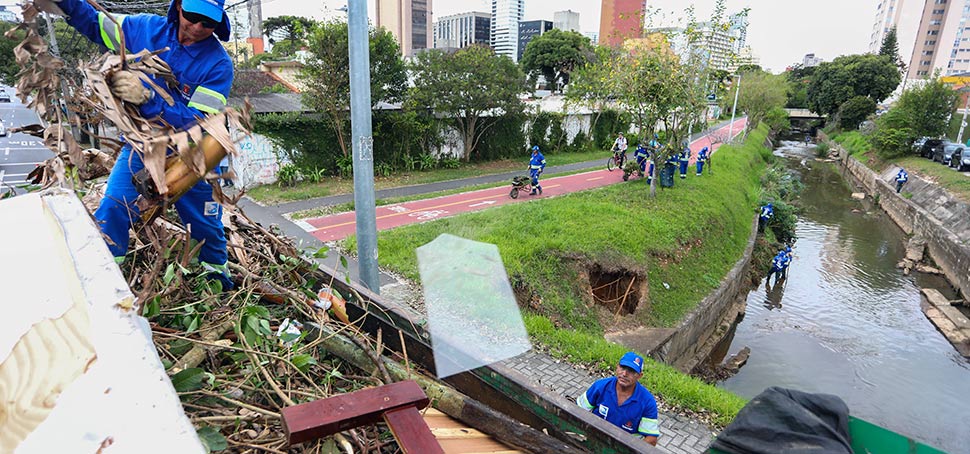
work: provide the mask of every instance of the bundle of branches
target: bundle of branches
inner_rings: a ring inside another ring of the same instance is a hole
[[[206,279],[195,263],[199,247],[171,211],[137,228],[122,270],[137,298],[136,307],[152,324],[157,349],[203,442],[213,451],[252,452],[394,452],[398,449],[389,430],[382,426],[354,430],[320,441],[288,449],[281,424],[280,408],[392,381],[368,340],[352,330],[340,305],[344,299],[316,274],[313,264],[290,241],[252,221],[234,205],[240,196],[228,197],[213,183],[214,198],[223,204],[231,268],[237,285],[233,291],[223,291],[220,282]],[[248,113],[231,110],[207,117],[185,130],[177,130],[159,120],[142,118],[136,110],[113,96],[106,81],[117,70],[135,71],[148,83],[172,78],[167,66],[154,52],[145,51],[130,56],[105,54],[80,67],[86,83],[76,87],[59,75],[64,63],[51,55],[35,24],[42,10],[56,13],[56,4],[45,2],[40,7],[28,2],[23,7],[24,21],[19,27],[27,36],[14,52],[22,69],[17,86],[19,95],[50,126],[32,125],[18,129],[40,137],[56,155],[31,174],[38,187],[64,186],[85,194],[85,205],[91,210],[98,206],[101,180],[110,170],[120,142],[102,136],[109,149],[82,149],[71,133],[68,120],[74,113],[118,130],[141,156],[159,191],[164,194],[166,157],[174,154],[201,176],[206,165],[190,141],[198,142],[204,131],[234,153],[234,137],[248,132]],[[379,365],[369,375],[330,356],[320,346],[333,337],[322,333],[343,332]],[[330,308],[344,323],[331,322],[326,308]],[[75,121],[74,128],[86,127]]]

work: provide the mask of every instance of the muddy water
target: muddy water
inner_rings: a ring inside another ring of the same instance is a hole
[[[854,415],[954,453],[970,453],[970,362],[962,358],[921,312],[919,286],[935,286],[952,298],[952,290],[942,279],[904,276],[895,266],[904,255],[905,236],[879,209],[851,199],[849,188],[831,164],[814,163],[803,147],[787,142],[775,154],[786,154],[792,167],[798,169],[806,186],[800,203],[804,209],[797,224],[798,239],[787,281],[767,288],[764,282],[747,296],[747,314],[737,327],[727,352],[732,355],[746,346],[751,347],[751,358],[738,374],[719,385],[750,399],[771,385],[838,395],[844,399]]]

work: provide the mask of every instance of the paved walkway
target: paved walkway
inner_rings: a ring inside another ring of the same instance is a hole
[[[516,370],[537,383],[573,401],[594,381],[603,377],[590,375],[587,371],[573,366],[569,363],[554,359],[546,354],[531,351],[503,362],[505,365]],[[716,434],[714,430],[704,424],[696,422],[678,414],[662,412],[659,416],[661,431],[658,446],[663,451],[674,454],[683,454],[704,453]]]

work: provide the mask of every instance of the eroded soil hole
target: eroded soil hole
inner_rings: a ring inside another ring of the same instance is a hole
[[[603,307],[617,315],[630,315],[634,313],[642,297],[641,293],[645,277],[637,273],[626,270],[607,270],[598,265],[593,265],[589,270],[589,281],[595,305]]]

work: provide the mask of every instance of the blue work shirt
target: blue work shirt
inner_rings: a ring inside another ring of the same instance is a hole
[[[659,437],[658,411],[655,397],[641,384],[637,382],[633,393],[622,405],[618,405],[618,399],[616,391],[617,377],[609,377],[598,380],[592,384],[586,392],[578,397],[576,401],[580,407],[600,417],[630,433],[645,436]]]
[[[691,155],[691,151],[688,147],[680,153],[679,159],[683,165],[689,163],[689,160]]]
[[[535,152],[532,156],[530,162],[530,170],[543,170],[546,164],[546,161],[544,157],[541,152]]]
[[[707,155],[708,149],[706,146],[699,151],[698,156],[698,160],[700,161],[704,161],[707,159]]]
[[[178,12],[171,8],[167,17],[150,14],[120,15],[113,16],[120,22],[126,42],[126,49],[129,53],[144,50],[156,51],[168,47],[168,51],[160,53],[159,57],[169,65],[178,83],[177,87],[169,87],[164,80],[156,79],[155,83],[169,94],[175,101],[172,107],[160,96],[155,96],[139,107],[143,117],[152,118],[160,115],[166,122],[180,130],[208,113],[217,113],[225,108],[233,78],[233,64],[225,49],[214,35],[200,42],[185,46],[178,41]],[[116,24],[83,0],[63,0],[58,4],[68,16],[68,23],[89,39],[116,52],[120,47],[120,39]]]
[[[900,169],[895,179],[898,182],[902,182],[904,183],[908,181],[908,174],[904,169]]]
[[[760,217],[763,219],[767,219],[773,216],[773,207],[767,205],[762,207]]]

